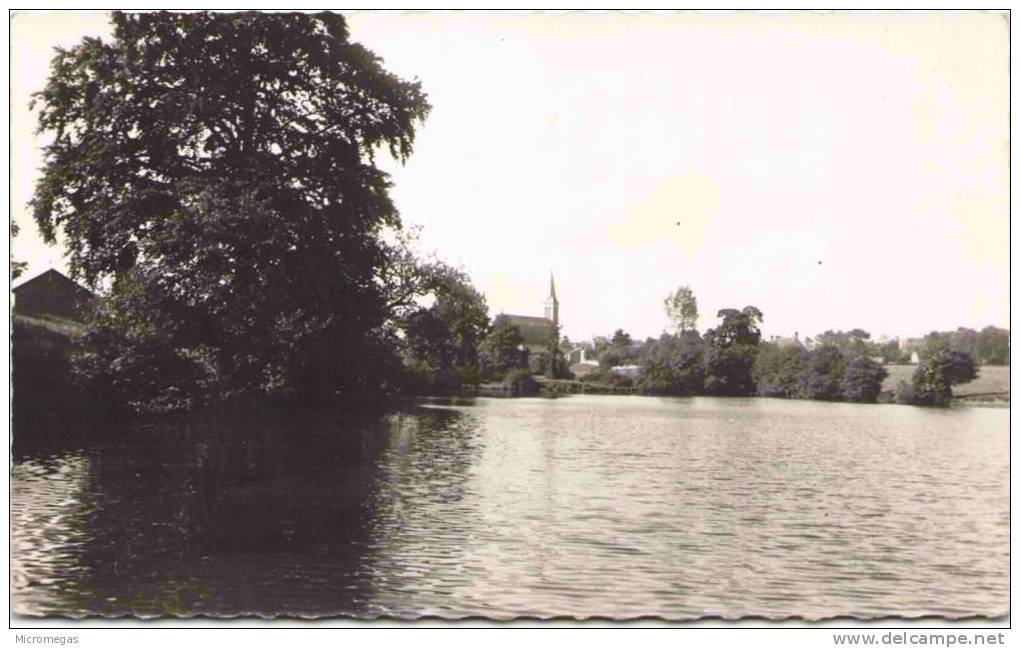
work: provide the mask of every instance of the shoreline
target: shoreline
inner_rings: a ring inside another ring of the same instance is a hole
[[[702,394],[678,395],[645,393],[634,387],[618,387],[606,384],[564,379],[549,379],[542,377],[536,377],[539,387],[538,393],[520,393],[499,383],[484,383],[476,385],[465,385],[456,393],[448,393],[420,394],[415,396],[427,398],[547,398],[552,399],[575,395],[612,396],[663,397],[686,398],[699,397],[724,398],[763,398],[785,401],[807,401],[837,403],[853,403],[865,405],[901,405],[911,407],[924,407],[897,402],[893,394],[885,391],[876,402],[864,402],[802,398],[785,398],[755,394],[737,397]],[[947,408],[935,408],[940,409],[964,407],[1002,408],[1008,409],[1011,403],[1010,392],[995,392],[991,393],[954,395]]]

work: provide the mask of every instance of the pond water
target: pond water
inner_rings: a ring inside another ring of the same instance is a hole
[[[343,422],[245,425],[207,424],[112,433],[54,444],[15,435],[11,509],[12,610],[24,615],[239,615],[449,617],[571,616],[695,618],[707,615],[823,618],[839,615],[1005,615],[1009,604],[1009,410],[964,408],[944,410],[762,399],[664,398],[575,396],[561,399],[490,399],[421,403],[387,415],[347,417]]]

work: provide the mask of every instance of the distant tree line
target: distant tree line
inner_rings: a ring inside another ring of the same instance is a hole
[[[599,369],[589,380],[614,380],[618,385],[631,382],[610,369],[626,362],[640,365],[640,374],[633,386],[641,393],[668,395],[760,396],[869,403],[878,400],[888,372],[882,364],[908,362],[913,348],[901,348],[898,339],[875,342],[865,330],[827,331],[801,345],[799,340],[762,341],[759,328],[764,316],[755,306],[719,310],[720,324],[700,335],[692,324],[698,320],[696,301],[690,288],[684,285],[665,299],[665,311],[675,325],[675,330],[639,345],[630,344],[630,336],[620,329],[610,338],[596,338],[592,348],[599,360]],[[922,405],[946,406],[952,396],[952,386],[973,380],[978,374],[975,357],[994,362],[1008,359],[1008,331],[987,326],[980,334],[964,328],[950,334],[932,333],[916,346],[921,360],[910,382],[904,382],[895,390],[898,402]]]
[[[979,331],[962,327],[952,331],[932,331],[919,340],[908,340],[904,347],[908,356],[916,351],[921,359],[948,349],[965,352],[978,364],[999,365],[1010,365],[1010,335],[1009,330],[992,326],[988,326]]]
[[[871,334],[858,327],[849,331],[836,331],[828,330],[818,335],[813,339],[807,337],[806,342],[811,346],[834,347],[851,356],[864,356],[875,359],[879,359],[883,362],[891,364],[904,363],[910,361],[910,353],[902,348],[898,339],[893,339],[880,342],[871,340]]]

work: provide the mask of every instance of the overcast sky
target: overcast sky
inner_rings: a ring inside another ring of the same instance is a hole
[[[714,324],[717,309],[755,305],[764,312],[766,335],[813,335],[827,329],[865,328],[875,334],[913,336],[935,329],[1009,324],[1008,119],[1008,22],[994,13],[912,14],[609,14],[358,13],[350,16],[351,37],[379,54],[393,73],[421,80],[434,110],[418,134],[415,153],[404,168],[384,161],[394,180],[393,196],[407,223],[423,226],[422,246],[463,267],[487,298],[491,311],[541,315],[550,271],[555,272],[563,332],[574,340],[623,328],[636,337],[659,334],[667,325],[662,300],[678,284],[690,284],[700,301],[702,329]],[[102,14],[21,14],[12,20],[12,216],[23,228],[13,254],[29,262],[28,276],[52,267],[66,268],[61,248],[42,246],[26,208],[41,159],[27,96],[43,86],[53,45],[71,46],[86,35],[109,36]]]

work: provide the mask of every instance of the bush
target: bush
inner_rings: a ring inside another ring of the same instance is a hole
[[[449,395],[459,392],[461,385],[461,381],[456,373],[450,369],[442,369],[432,375],[432,384],[433,392],[437,394]]]
[[[483,381],[483,374],[481,368],[477,367],[467,367],[465,368],[459,368],[455,369],[457,377],[462,385],[467,384],[476,385]]]
[[[905,381],[902,380],[898,382],[895,395],[896,402],[900,404],[916,404],[917,397],[913,385]]]
[[[952,397],[952,385],[969,382],[978,376],[978,371],[971,355],[964,351],[943,348],[930,353],[915,370],[913,377],[913,404],[928,406],[947,407]]]
[[[209,353],[176,344],[168,331],[146,319],[147,294],[140,285],[123,278],[121,292],[96,300],[85,314],[84,330],[77,348],[71,356],[72,370],[75,381],[88,391],[101,396],[105,405],[135,414],[166,414],[192,410],[207,404],[216,396],[222,397],[239,391],[216,371]]]
[[[733,344],[732,346],[721,348],[711,345],[705,355],[705,368],[704,391],[708,395],[729,396],[752,396],[756,390],[751,374],[758,350],[758,344]]]
[[[793,398],[800,396],[801,383],[808,360],[808,352],[799,345],[781,347],[775,344],[767,343],[761,346],[752,368],[751,375],[759,395],[772,397]]]
[[[631,388],[634,384],[633,380],[629,377],[625,375],[613,372],[609,372],[604,381],[614,388]]]
[[[681,336],[665,335],[658,340],[649,344],[644,358],[641,364],[642,371],[636,385],[642,392],[663,395],[691,395],[701,393],[704,385],[704,344],[696,332],[688,332]]]
[[[800,388],[800,393],[803,398],[825,400],[840,400],[843,396],[843,385],[848,363],[844,354],[837,348],[833,346],[824,346],[809,352],[806,369],[802,377]]]
[[[849,401],[871,403],[875,402],[881,390],[883,380],[888,376],[888,371],[876,362],[862,356],[853,359],[847,367],[843,385],[843,398]]]
[[[539,386],[529,371],[521,369],[511,369],[504,377],[502,381],[503,386],[517,394],[526,395],[538,394]]]

